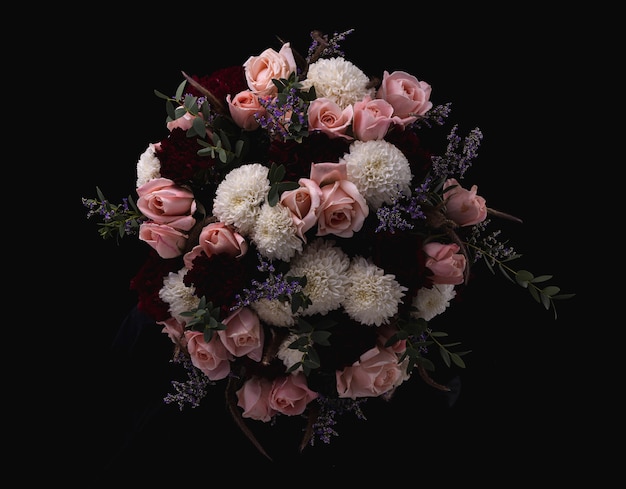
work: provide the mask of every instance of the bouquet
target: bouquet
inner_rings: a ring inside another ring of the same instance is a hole
[[[527,290],[535,301],[556,315],[555,301],[573,297],[551,283],[552,275],[538,275],[513,266],[520,255],[489,227],[494,219],[520,220],[488,206],[477,185],[464,180],[477,155],[483,135],[477,127],[464,136],[449,120],[451,104],[433,104],[431,84],[404,70],[368,75],[346,57],[340,44],[353,30],[331,35],[313,30],[309,50],[302,55],[287,41],[249,57],[244,64],[226,67],[203,76],[184,73],[174,95],[155,90],[167,110],[165,137],[148,145],[136,162],[136,195],[114,205],[98,187],[96,198],[82,198],[89,218],[98,218],[101,238],[136,237],[148,246],[146,261],[131,282],[140,310],[150,316],[172,342],[172,360],[185,368],[187,380],[174,382],[164,402],[195,408],[215,385],[223,384],[232,417],[263,455],[270,457],[254,434],[253,423],[273,423],[279,415],[303,417],[302,448],[337,436],[335,416],[349,412],[364,419],[363,403],[370,398],[388,399],[415,374],[435,389],[450,389],[435,381],[433,354],[448,367],[465,368],[465,351],[441,327],[439,319],[472,281],[471,268],[480,263]],[[446,141],[439,153],[425,142],[437,128],[446,128]]]

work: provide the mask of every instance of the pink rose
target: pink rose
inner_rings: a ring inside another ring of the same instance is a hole
[[[255,131],[260,125],[257,118],[265,116],[266,110],[259,100],[258,95],[249,90],[241,91],[231,99],[231,95],[229,93],[226,98],[231,116],[236,124],[245,131]]]
[[[378,140],[382,140],[389,130],[390,126],[396,121],[400,123],[399,119],[393,117],[394,107],[388,102],[382,99],[373,99],[367,95],[362,101],[355,103],[354,107],[353,126],[353,132],[355,137],[361,141]]]
[[[175,128],[179,128],[186,131],[192,127],[194,119],[198,117],[190,114],[189,112],[185,112],[182,116],[174,120],[167,122],[167,128],[172,132]]]
[[[260,96],[271,96],[277,94],[277,89],[272,80],[282,78],[287,79],[291,73],[296,72],[297,66],[289,43],[284,43],[278,53],[274,49],[268,48],[259,55],[249,57],[243,65],[245,71],[245,75],[249,89]]]
[[[481,222],[487,217],[487,211],[486,200],[477,194],[477,186],[473,185],[470,190],[464,189],[455,178],[450,178],[445,181],[443,189],[446,200],[446,216],[460,226],[467,226],[476,224]],[[445,190],[452,186],[456,186],[448,191]]]
[[[401,119],[401,123],[405,125],[414,122],[418,116],[424,115],[434,105],[430,102],[431,86],[427,83],[419,80],[414,76],[402,71],[396,71],[390,74],[386,71],[384,71],[382,83],[376,94],[377,98],[385,100],[391,104],[394,108],[394,115]]]
[[[310,179],[302,178],[298,182],[300,186],[298,189],[286,191],[281,194],[280,203],[289,209],[291,213],[293,222],[297,230],[297,235],[306,243],[305,233],[315,225],[317,221],[317,214],[322,198],[322,192],[317,183]]]
[[[219,380],[225,378],[230,372],[231,368],[230,361],[232,357],[220,340],[219,336],[214,334],[210,342],[207,343],[202,332],[186,330],[185,335],[187,342],[187,348],[191,358],[192,364],[199,369],[211,380]]]
[[[214,222],[205,226],[201,231],[199,235],[199,244],[194,246],[192,250],[185,254],[184,261],[186,268],[193,269],[193,260],[200,254],[204,252],[207,257],[220,254],[225,254],[235,258],[240,258],[245,255],[248,249],[248,245],[244,237],[235,231],[229,226],[221,222]]]
[[[382,325],[378,327],[377,332],[379,336],[379,342],[382,347],[384,347],[385,343],[395,334],[398,332],[397,326],[393,326],[390,322]],[[388,347],[396,353],[402,354],[406,351],[406,347],[407,339],[402,339],[397,341],[392,345]]]
[[[302,414],[309,402],[317,398],[318,394],[308,388],[306,377],[302,372],[297,372],[274,380],[272,389],[269,398],[269,407],[278,412],[290,416]]]
[[[334,101],[328,98],[320,97],[311,102],[308,109],[308,118],[309,130],[322,132],[331,138],[335,138],[340,137],[352,140],[353,138],[346,133],[350,126],[353,116],[353,109],[352,105],[348,105],[342,110],[340,106]]]
[[[347,165],[344,161],[343,163],[311,163],[310,175],[310,179],[314,181],[320,187],[334,182],[338,180],[347,180]]]
[[[433,273],[431,279],[434,284],[451,284],[455,285],[460,284],[464,281],[464,273],[466,266],[466,259],[464,255],[459,253],[460,247],[455,243],[444,244],[436,242],[430,242],[424,245],[423,250],[427,257],[425,264]]]
[[[361,355],[359,359],[353,365],[336,372],[337,390],[340,398],[377,397],[392,390],[409,377],[405,371],[406,365],[398,363],[398,357],[392,349],[376,346]]]
[[[160,257],[167,259],[177,257],[183,254],[188,239],[188,235],[184,234],[180,231],[169,226],[150,222],[145,222],[140,225],[139,234],[139,239],[145,242],[158,252]]]
[[[364,198],[353,183],[347,180],[338,180],[333,183],[321,187],[322,193],[322,201],[319,212],[317,236],[321,236],[333,234],[339,237],[348,238],[352,237],[354,233],[360,230],[369,212],[369,209]]]
[[[257,315],[251,308],[243,307],[234,312],[222,321],[227,327],[225,330],[219,330],[218,334],[225,348],[233,355],[237,357],[247,356],[256,362],[260,362],[263,354],[264,332]]]
[[[164,326],[161,332],[167,334],[170,339],[174,344],[179,345],[184,347],[186,344],[186,340],[184,336],[184,325],[175,318],[171,317],[164,321],[157,321],[157,324]]]
[[[265,422],[270,421],[277,412],[269,406],[269,399],[272,388],[272,382],[266,378],[258,377],[255,376],[245,381],[241,388],[235,392],[238,400],[237,406],[243,409],[242,417]]]
[[[175,184],[172,180],[160,177],[150,180],[136,189],[139,197],[137,201],[137,206],[142,213],[149,219],[158,224],[166,224],[173,228],[186,231],[190,230],[195,225],[195,218],[192,216],[196,209],[196,204],[193,193],[189,190]]]

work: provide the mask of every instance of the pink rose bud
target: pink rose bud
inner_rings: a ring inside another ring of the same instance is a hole
[[[150,222],[145,222],[140,225],[139,234],[139,239],[145,242],[157,251],[158,255],[165,259],[174,258],[182,255],[187,242],[188,236],[180,231],[169,226]]]
[[[318,394],[308,388],[306,376],[302,373],[298,372],[274,380],[269,399],[269,407],[278,412],[290,416],[302,414],[309,403],[318,397]]]
[[[476,224],[482,222],[487,216],[487,212],[486,200],[477,194],[477,186],[473,185],[469,191],[460,186],[456,179],[450,178],[444,184],[444,194],[446,201],[446,216],[460,226],[467,226]],[[445,190],[451,187],[454,187],[449,190]]]
[[[336,138],[340,137],[352,140],[353,138],[347,132],[353,119],[353,109],[352,105],[348,105],[342,110],[340,106],[334,101],[328,98],[321,97],[312,101],[309,106],[308,113],[308,118],[309,130],[322,132],[331,138]]]
[[[211,341],[207,343],[202,332],[187,330],[185,333],[188,351],[193,365],[204,373],[211,380],[219,380],[227,377],[230,372],[232,356],[226,349],[222,343],[218,335],[213,335]]]
[[[399,118],[393,118],[394,107],[386,101],[381,99],[376,99],[372,100],[371,96],[367,96],[361,101],[354,104],[353,129],[354,136],[361,141],[378,140],[383,139],[394,122],[401,122]]]
[[[242,417],[265,422],[270,421],[277,412],[269,406],[269,399],[272,388],[272,382],[264,377],[257,377],[255,376],[245,381],[243,385],[236,393],[238,401],[237,405],[243,410]]]
[[[227,350],[236,357],[247,356],[256,362],[260,362],[263,354],[264,332],[257,315],[252,309],[245,307],[237,310],[222,321],[227,326],[226,330],[219,330],[218,334],[224,345]]]
[[[466,259],[464,255],[459,253],[460,247],[455,243],[444,244],[437,242],[430,242],[423,246],[424,253],[428,256],[424,265],[434,273],[431,277],[432,282],[436,284],[450,284],[454,285],[461,284],[464,280],[464,273],[466,266]]]
[[[275,79],[287,79],[291,73],[296,72],[297,68],[296,62],[289,42],[283,44],[279,52],[269,48],[263,51],[260,55],[249,57],[243,65],[248,88],[259,96],[271,96],[277,94],[277,88],[272,81]]]
[[[283,192],[280,199],[280,203],[289,209],[292,215],[292,220],[297,230],[297,234],[299,238],[306,242],[305,233],[317,223],[317,215],[321,202],[322,196],[322,192],[317,183],[310,179],[302,178],[299,180],[300,188],[293,190]]]
[[[176,184],[170,179],[160,177],[148,181],[137,189],[137,193],[139,197],[137,201],[137,206],[142,213],[149,219],[154,222],[160,224],[166,224],[175,229],[186,231],[190,230],[195,224],[195,218],[192,216],[196,209],[196,205],[193,192]]]
[[[228,105],[230,114],[236,124],[245,131],[255,131],[260,125],[257,118],[265,116],[266,112],[265,107],[261,104],[257,95],[249,90],[245,90],[232,97],[229,93],[226,98]]]

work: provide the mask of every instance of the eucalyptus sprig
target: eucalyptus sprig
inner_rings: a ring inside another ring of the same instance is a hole
[[[289,373],[296,370],[301,366],[305,375],[309,375],[312,370],[319,368],[321,364],[319,356],[314,347],[315,345],[330,346],[329,338],[331,335],[330,329],[337,324],[336,321],[325,318],[318,322],[314,325],[306,321],[301,317],[299,317],[294,333],[298,335],[298,338],[289,344],[288,348],[297,350],[303,353],[301,360],[292,365],[286,372]]]
[[[224,330],[228,327],[219,320],[220,314],[220,307],[214,307],[211,301],[207,303],[205,295],[200,300],[197,307],[188,311],[182,312],[181,315],[192,318],[187,321],[186,327],[194,331],[202,332],[205,342],[209,343],[213,337],[213,334],[217,331]]]

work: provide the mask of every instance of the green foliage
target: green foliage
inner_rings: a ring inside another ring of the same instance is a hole
[[[102,220],[98,225],[99,227],[98,232],[103,239],[109,239],[115,237],[117,241],[127,235],[133,235],[137,234],[141,223],[146,219],[137,207],[133,199],[130,195],[118,204],[114,204],[108,201],[99,187],[96,187],[97,198],[91,199],[82,198],[83,205],[89,209],[87,216],[89,218],[98,217]]]
[[[207,304],[206,297],[203,296],[200,300],[198,306],[194,309],[182,313],[180,314],[191,318],[187,321],[186,328],[195,331],[202,332],[204,339],[207,343],[211,341],[213,334],[217,331],[226,329],[226,325],[219,321],[220,313],[220,307],[214,307],[210,300]]]
[[[283,179],[286,173],[284,165],[277,165],[272,162],[268,175],[268,179],[270,182],[270,189],[268,195],[268,203],[270,206],[274,206],[279,202],[282,192],[299,188],[299,184],[295,182],[284,182]]]
[[[336,321],[325,318],[322,319],[314,325],[306,321],[300,317],[294,331],[299,337],[289,345],[289,349],[295,349],[303,353],[301,360],[290,367],[287,372],[291,372],[302,366],[304,374],[308,376],[312,370],[319,368],[321,364],[319,356],[313,345],[331,346],[329,339],[331,335],[330,329],[337,324]]]

